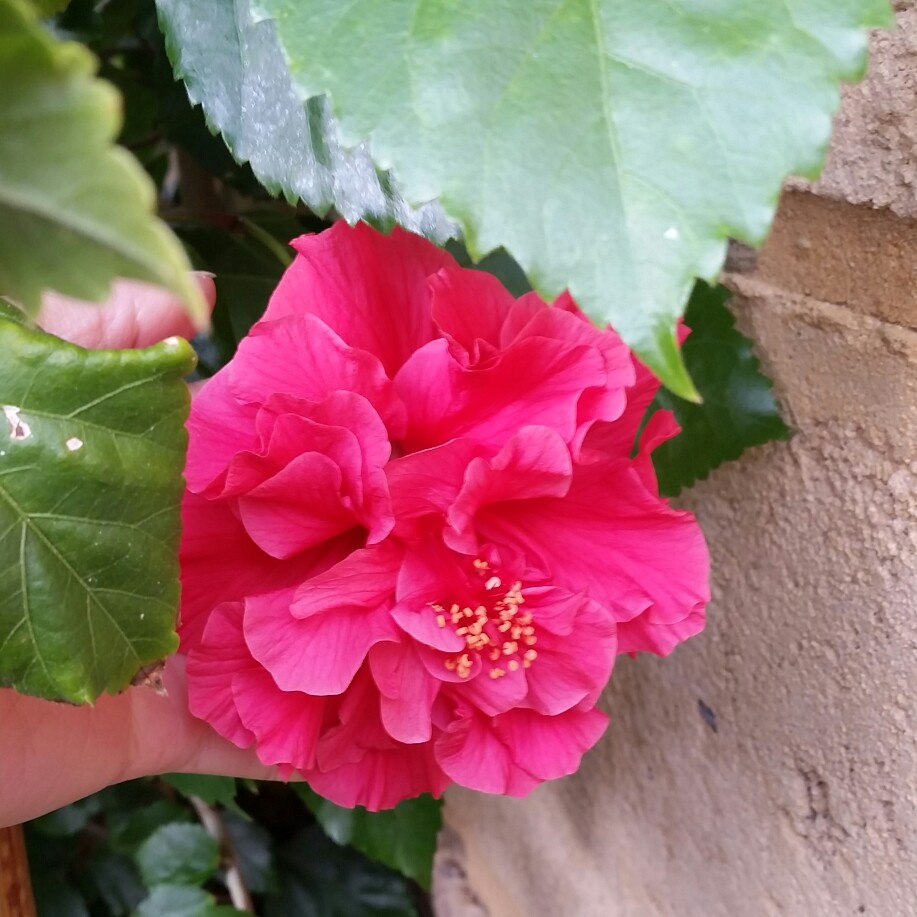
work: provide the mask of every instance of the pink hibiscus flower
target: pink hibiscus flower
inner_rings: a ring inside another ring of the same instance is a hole
[[[192,407],[184,514],[182,635],[192,711],[240,747],[254,744],[262,761],[301,773],[318,792],[342,805],[381,809],[426,791],[438,795],[451,782],[491,793],[525,794],[542,781],[569,774],[605,729],[606,716],[595,707],[618,652],[666,652],[702,628],[709,563],[702,534],[691,514],[672,509],[658,495],[649,452],[678,430],[670,414],[658,412],[633,444],[657,384],[612,331],[594,328],[567,295],[549,306],[533,293],[516,300],[490,275],[458,267],[451,257],[420,238],[398,230],[390,236],[341,223],[324,233],[295,240],[296,259],[233,361],[211,380]]]

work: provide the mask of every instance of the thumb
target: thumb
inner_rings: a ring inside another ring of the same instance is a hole
[[[44,295],[37,321],[41,328],[64,339],[87,348],[134,348],[148,346],[173,335],[189,338],[194,335],[195,329],[181,301],[171,292],[135,280],[118,280],[113,283],[110,295],[102,305],[94,305],[49,291]],[[214,306],[216,291],[212,275],[195,271],[195,276],[210,307]]]

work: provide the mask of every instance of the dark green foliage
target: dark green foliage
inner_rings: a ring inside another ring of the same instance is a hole
[[[412,814],[410,805],[399,815],[400,835],[390,834],[390,813],[382,813],[377,826],[365,811],[348,827],[343,809],[335,819],[327,816],[337,808],[314,797],[310,801],[322,810],[335,839],[326,837],[292,786],[173,774],[166,779],[141,780],[113,787],[33,822],[25,830],[39,917],[224,917],[237,913],[227,889],[226,869],[234,863],[259,915],[284,917],[416,917],[418,888],[402,876],[345,844],[350,833],[355,844],[372,839],[372,855],[387,862],[401,861],[409,871],[429,871],[433,837],[428,828],[434,818],[438,826],[438,803],[418,800],[419,810]],[[220,824],[226,840],[220,844],[200,820],[197,808],[207,796],[210,820]],[[176,789],[176,783],[194,791],[194,805]],[[417,832],[424,838],[419,842],[403,835]]]
[[[391,867],[414,879],[425,888],[430,888],[432,862],[441,825],[441,802],[425,795],[402,802],[395,809],[372,813],[361,807],[350,809],[340,807],[318,796],[305,785],[296,785],[296,789],[309,807],[328,836],[338,844],[350,844],[362,853]]]
[[[750,340],[735,329],[735,320],[726,305],[729,295],[726,289],[697,282],[684,319],[691,332],[683,346],[684,359],[703,399],[700,405],[685,401],[662,388],[650,409],[666,408],[672,410],[682,430],[681,434],[658,447],[652,454],[661,493],[672,496],[696,481],[705,479],[711,471],[726,461],[737,459],[746,449],[774,440],[787,438],[790,432],[780,416],[770,381],[761,371]]]

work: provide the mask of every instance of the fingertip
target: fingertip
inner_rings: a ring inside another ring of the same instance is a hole
[[[216,291],[215,276],[213,273],[204,271],[193,271],[195,279],[204,295],[209,310],[212,312],[216,301]]]

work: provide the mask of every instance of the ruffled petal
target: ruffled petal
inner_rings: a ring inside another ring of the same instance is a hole
[[[243,638],[242,626],[243,602],[226,602],[214,608],[198,640],[183,643],[183,650],[187,655],[188,698],[190,711],[195,716],[208,722],[221,735],[239,747],[249,747],[255,739],[254,733],[244,725],[235,704],[232,689],[233,678],[240,672],[257,672],[260,668],[252,658]],[[260,696],[261,702],[271,701],[271,694]]]
[[[447,519],[453,531],[446,536],[448,544],[457,549],[472,552],[478,547],[471,528],[476,514],[480,507],[512,501],[523,501],[546,497],[563,498],[569,490],[573,472],[573,465],[569,449],[559,434],[548,427],[526,426],[510,439],[496,457],[489,461],[482,458],[475,458],[469,463],[461,491],[448,512]]]
[[[441,269],[456,266],[452,257],[423,238],[396,227],[388,237],[362,223],[350,227],[341,221],[319,235],[303,235],[291,243],[299,254],[284,275],[269,303],[265,316],[267,320],[308,313],[322,320],[350,345],[373,353],[379,358],[389,374],[393,375],[410,354],[434,337],[430,297],[427,279]]]
[[[525,768],[520,767],[507,744],[493,727],[493,720],[468,708],[462,715],[455,719],[436,741],[434,747],[437,761],[449,778],[462,786],[487,793],[526,796],[541,782]]]
[[[645,623],[677,627],[709,600],[709,561],[705,540],[692,514],[675,510],[645,488],[639,474],[626,462],[599,462],[576,468],[569,493],[562,499],[521,500],[466,507],[466,513],[474,516],[474,527],[487,540],[516,546],[549,571],[555,583],[573,592],[586,590],[589,596],[612,611],[619,623],[642,616]],[[638,648],[657,652],[661,642],[657,637]],[[631,640],[637,635],[631,628]]]
[[[244,627],[245,639],[254,658],[269,671],[277,684],[283,691],[297,691],[319,696],[336,695],[345,691],[365,659],[370,647],[380,641],[397,639],[397,633],[386,610],[366,610],[347,606],[345,596],[338,608],[304,618],[295,617],[290,613],[289,602],[278,596],[257,596],[247,600]]]
[[[251,538],[266,553],[279,559],[287,558],[347,531],[358,524],[353,509],[341,502],[341,468],[328,457],[317,453],[307,453],[296,458],[278,473],[238,499],[240,518]]]
[[[577,429],[577,404],[584,389],[603,384],[605,377],[602,357],[596,349],[543,338],[528,338],[478,367],[465,368],[449,352],[449,343],[443,339],[434,341],[414,353],[395,378],[396,390],[408,409],[408,431],[402,442],[407,451],[426,449],[460,437],[498,449],[519,429],[528,424],[544,425],[556,430],[567,443],[573,440]]]
[[[534,612],[538,635],[537,650],[538,656],[526,671],[528,690],[525,704],[541,714],[556,715],[572,708],[588,697],[593,704],[609,679],[617,651],[616,626],[612,613],[597,603],[582,596],[568,595],[566,602],[574,611],[575,618],[567,634],[560,636],[547,629],[537,607]]]
[[[398,742],[389,735],[381,721],[380,696],[368,671],[365,667],[357,675],[351,688],[340,704],[338,725],[333,725],[325,731],[318,745],[317,767],[303,774],[314,790],[337,804],[348,807],[360,805],[374,811],[393,807],[400,801],[428,792],[438,797],[449,783],[435,759],[430,742],[407,744]]]
[[[389,541],[361,550],[354,551],[332,567],[319,574],[306,579],[297,591],[290,610],[293,616],[303,618],[341,609],[373,610],[395,593],[395,585],[403,557],[403,548]]]
[[[456,268],[451,270],[443,270],[429,280],[432,297],[432,313],[434,321],[444,336],[461,347],[470,355],[475,353],[477,343],[482,340],[499,348],[502,328],[516,300],[497,278],[483,271]]]
[[[298,692],[281,691],[268,672],[260,667],[243,669],[237,672],[232,681],[232,694],[239,717],[245,726],[255,737],[257,757],[265,764],[287,766],[299,770],[315,767],[317,743],[327,700]]]
[[[429,675],[410,645],[386,642],[376,644],[369,652],[369,662],[374,681],[381,695],[380,706],[381,719],[386,732],[400,743],[413,744],[430,741],[432,733],[432,708],[441,683]]]
[[[429,647],[448,653],[462,652],[465,648],[465,640],[456,634],[454,627],[438,626],[437,617],[447,620],[444,615],[427,606],[417,609],[400,606],[391,611],[392,618],[404,632],[415,640]]]
[[[443,514],[455,500],[461,490],[466,470],[471,459],[481,451],[471,440],[456,439],[440,446],[402,456],[388,463],[385,469],[396,523],[402,527],[408,521],[424,515]]]
[[[596,709],[584,711],[573,710],[554,716],[543,716],[533,711],[518,708],[494,719],[493,729],[496,739],[502,742],[517,766],[522,766],[538,782],[569,775],[578,769],[583,754],[599,740],[608,723],[608,716]]]
[[[345,391],[363,396],[374,408],[394,438],[402,434],[405,422],[404,407],[398,399],[381,363],[372,353],[349,345],[320,319],[310,315],[297,315],[270,322],[260,321],[242,341],[233,360],[227,367],[229,390],[241,402],[266,403],[273,397],[285,395],[311,402],[321,402],[334,392]]]
[[[226,468],[238,453],[257,449],[255,419],[258,409],[257,405],[240,403],[228,389],[227,370],[223,369],[213,377],[193,400],[188,421],[189,441],[185,472],[188,489],[193,492],[207,492],[209,485],[224,474]]]
[[[394,745],[390,748],[366,750],[358,761],[326,771],[316,769],[304,773],[305,778],[316,792],[338,805],[349,808],[359,805],[371,811],[379,811],[393,808],[404,800],[428,793],[438,798],[449,784],[449,779],[443,772],[435,758],[429,743],[412,745]]]
[[[310,576],[319,574],[353,550],[355,543],[352,536],[346,535],[285,561],[275,559],[264,552],[252,541],[239,519],[225,502],[209,500],[186,491],[182,506],[183,529],[180,550],[182,593],[180,616],[180,632],[183,643],[198,641],[210,610],[223,601],[242,601],[246,596],[259,592],[271,592],[308,580]]]

